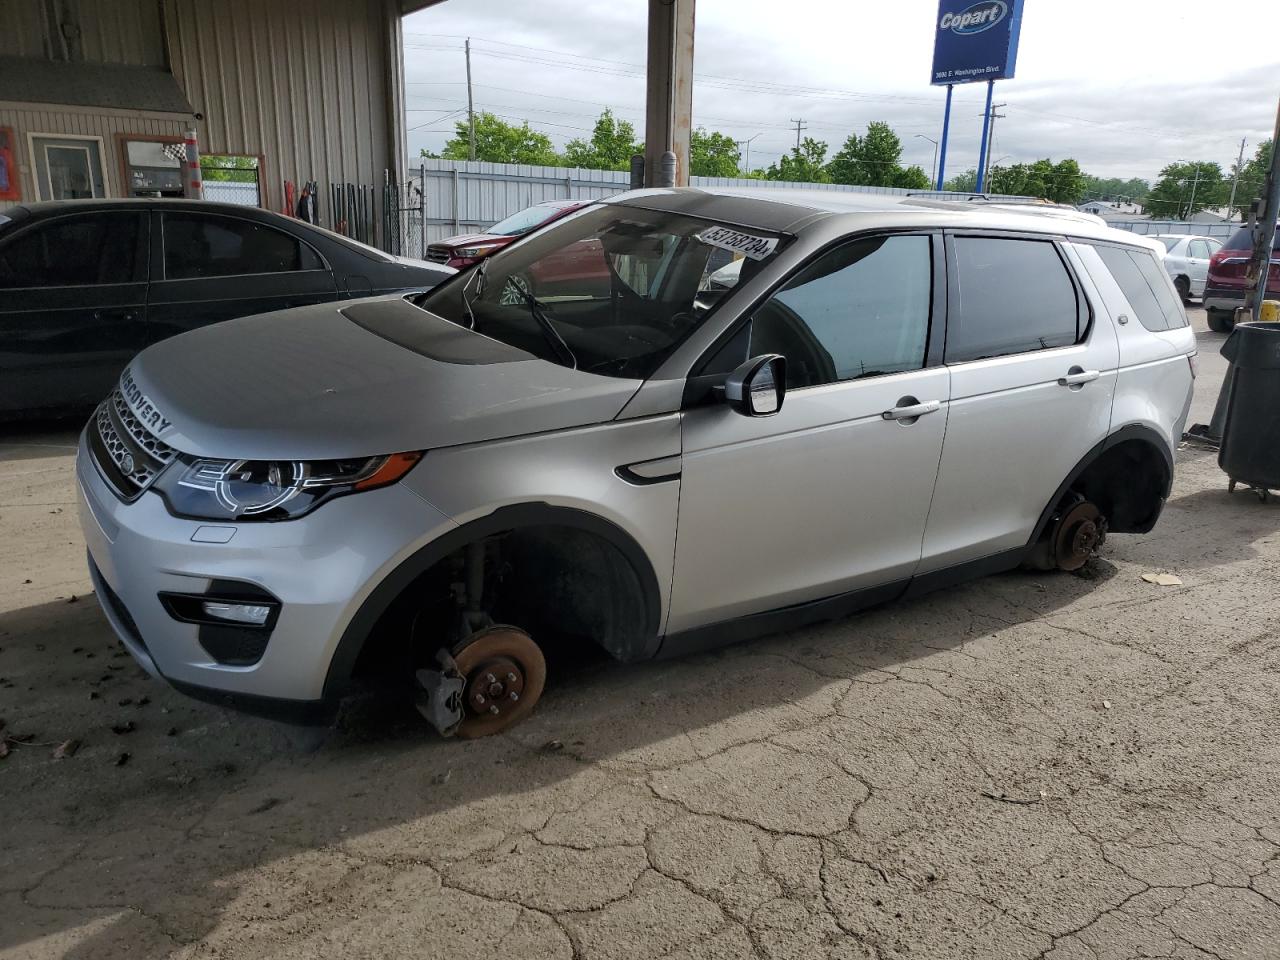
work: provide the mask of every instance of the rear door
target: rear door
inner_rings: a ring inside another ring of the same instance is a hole
[[[1217,242],[1202,238],[1194,238],[1188,244],[1187,269],[1191,292],[1195,296],[1202,296],[1207,276],[1209,261],[1212,255],[1221,246]]]
[[[16,228],[0,237],[0,413],[67,412],[91,407],[108,394],[124,366],[146,342],[147,218],[138,211],[73,213]]]
[[[184,210],[154,214],[157,239],[153,255],[153,276],[149,299],[150,340],[154,342],[190,329],[233,318],[337,299],[338,293],[334,277],[320,254],[310,245],[294,235],[255,220],[224,214]]]
[[[954,234],[947,237],[949,290],[946,360],[951,372],[950,412],[937,483],[924,540],[921,572],[930,572],[1025,547],[1040,516],[1072,469],[1108,433],[1118,360],[1117,338],[1107,316],[1092,310],[1058,239],[1039,236]]]

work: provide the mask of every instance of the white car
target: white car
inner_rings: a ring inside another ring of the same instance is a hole
[[[1190,235],[1156,235],[1151,238],[1164,246],[1163,263],[1184,303],[1203,297],[1210,257],[1222,247],[1222,241],[1210,237]]]

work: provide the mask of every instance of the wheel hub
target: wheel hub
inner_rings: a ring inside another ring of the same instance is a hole
[[[1087,562],[1091,554],[1102,545],[1106,536],[1106,522],[1095,505],[1088,501],[1082,501],[1069,508],[1059,521],[1055,538],[1055,562],[1059,568],[1068,571],[1078,570]]]
[[[481,664],[473,670],[467,678],[465,701],[467,711],[473,715],[499,716],[519,703],[525,688],[524,672],[518,663],[508,657],[498,657]]]

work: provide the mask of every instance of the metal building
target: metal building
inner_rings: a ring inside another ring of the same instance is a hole
[[[0,7],[0,210],[13,203],[65,198],[179,194],[181,190],[180,145],[186,130],[195,128],[206,164],[234,171],[218,177],[236,184],[239,198],[279,211],[285,204],[283,182],[353,183],[381,189],[385,170],[398,175],[405,161],[401,17],[437,0],[9,0]],[[205,178],[212,194],[220,179]]]

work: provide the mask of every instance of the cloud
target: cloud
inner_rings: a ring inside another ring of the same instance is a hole
[[[1280,35],[1280,5],[1270,0],[1237,0],[1230,17],[1209,17],[1197,0],[1118,4],[1111,0],[1076,0],[1069,6],[1028,0],[1016,78],[996,84],[996,101],[1007,104],[996,126],[992,155],[1012,162],[1073,156],[1092,174],[1152,178],[1169,162],[1187,158],[1234,162],[1241,136],[1253,144],[1270,134],[1280,85],[1276,64],[1243,65],[1238,30],[1247,21],[1251,36]],[[785,6],[773,0],[698,0],[694,105],[695,123],[752,141],[752,165],[767,164],[795,143],[794,118],[806,121],[806,134],[830,143],[832,151],[871,120],[886,120],[904,140],[904,159],[929,168],[941,126],[944,91],[928,85],[937,0],[901,0],[894,4],[794,2]],[[410,147],[443,145],[453,121],[436,119],[466,106],[462,38],[472,35],[476,106],[542,129],[558,143],[584,134],[605,105],[642,130],[647,3],[541,0],[537,5],[504,0],[453,0],[405,19]],[[947,170],[955,172],[976,165],[985,87],[975,83],[956,88]]]

